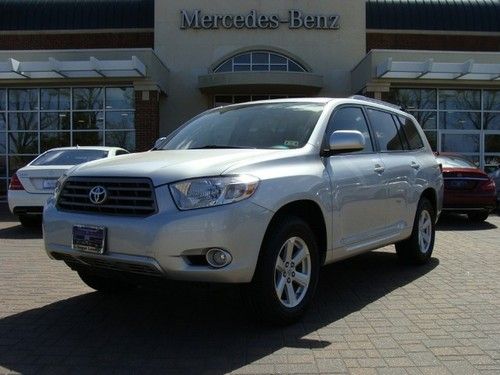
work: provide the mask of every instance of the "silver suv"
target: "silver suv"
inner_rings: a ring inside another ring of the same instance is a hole
[[[433,250],[436,220],[441,210],[443,187],[442,174],[423,132],[412,116],[382,102],[356,98],[340,99],[312,98],[254,102],[211,109],[192,119],[169,136],[159,141],[152,151],[87,163],[74,168],[59,179],[54,197],[44,207],[44,237],[47,254],[54,259],[65,261],[87,285],[99,291],[110,292],[130,288],[150,278],[159,278],[207,282],[244,284],[249,301],[263,319],[279,323],[289,323],[298,319],[310,303],[318,281],[320,266],[395,243],[398,256],[406,263],[422,264],[428,261]]]

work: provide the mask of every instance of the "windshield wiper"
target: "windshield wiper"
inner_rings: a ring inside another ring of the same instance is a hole
[[[245,146],[236,146],[224,145],[220,145],[210,144],[212,145],[207,145],[199,147],[189,148],[190,149],[255,149],[255,147]]]

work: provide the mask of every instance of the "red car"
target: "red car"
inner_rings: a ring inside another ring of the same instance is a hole
[[[456,154],[446,153],[438,153],[436,156],[437,160],[442,166],[442,170],[444,181],[444,189],[443,210],[449,212],[466,213],[470,221],[481,222],[486,220],[489,214],[496,207],[496,188],[494,180],[468,160],[461,156]]]

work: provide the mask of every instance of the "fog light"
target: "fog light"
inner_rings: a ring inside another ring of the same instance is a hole
[[[227,265],[232,261],[232,257],[229,252],[226,251],[222,249],[217,248],[213,248],[208,250],[206,254],[206,259],[209,265],[215,268],[219,268],[223,267]]]

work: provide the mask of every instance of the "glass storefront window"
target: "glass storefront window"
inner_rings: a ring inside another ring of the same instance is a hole
[[[117,87],[115,88],[106,88],[105,92],[106,98],[106,109],[134,109],[135,105],[134,91],[132,87]]]
[[[481,130],[481,112],[440,112],[440,121],[439,125],[440,129],[467,130]]]
[[[437,112],[433,111],[409,111],[409,113],[413,115],[417,120],[421,126],[424,130],[435,130],[437,127]]]
[[[39,155],[34,154],[32,155],[18,155],[10,156],[8,159],[9,166],[8,169],[9,176],[11,176],[19,169],[23,167],[34,159]]]
[[[70,88],[48,88],[46,89],[40,89],[40,110],[70,110]]]
[[[483,110],[488,111],[492,110],[496,111],[500,111],[500,91],[498,90],[484,90],[483,101]]]
[[[292,60],[292,59],[280,54],[266,51],[254,51],[240,54],[228,59],[220,64],[214,69],[214,73],[240,72],[257,71],[280,71],[303,72],[307,70],[297,62]]]
[[[0,111],[4,111],[6,108],[6,90],[4,89],[0,89]]]
[[[75,131],[73,134],[73,146],[99,146],[103,145],[103,131],[96,132],[92,131]]]
[[[9,130],[14,131],[23,130],[21,131],[34,130],[38,130],[38,112],[11,112],[8,117],[9,123]]]
[[[102,109],[104,101],[103,98],[103,88],[97,87],[92,88],[73,88],[73,109],[76,110]]]
[[[87,130],[102,129],[104,124],[104,118],[102,112],[73,112],[73,129],[78,130]]]
[[[446,152],[469,153],[479,153],[480,149],[480,139],[479,134],[441,134],[441,151]]]
[[[439,110],[481,110],[481,90],[439,90]]]
[[[496,112],[485,112],[483,118],[483,126],[484,130],[500,130],[500,112],[494,113]]]
[[[8,106],[8,111],[34,111],[39,109],[38,104],[38,89],[9,89],[8,92],[9,101]]]
[[[6,136],[5,132],[0,132],[0,154],[5,154],[7,145],[6,144]],[[0,159],[4,158],[2,157],[4,156],[0,156]],[[1,164],[1,159],[0,162]],[[0,176],[1,178],[1,173]]]
[[[40,135],[40,152],[44,152],[52,148],[61,147],[66,147],[71,145],[70,136],[70,132],[42,132]]]
[[[437,109],[437,90],[433,89],[399,89],[390,91],[388,101],[400,105],[407,110],[424,109]]]
[[[6,118],[4,113],[0,113],[0,132],[2,132],[6,130]]]
[[[40,112],[40,130],[70,130],[70,112]]]
[[[134,112],[121,111],[119,112],[106,112],[106,130],[117,129],[123,129],[123,130],[127,129],[134,130]]]
[[[500,134],[486,134],[485,137],[485,152],[488,153],[500,153]]]
[[[425,134],[428,141],[433,151],[437,151],[437,132],[435,131],[425,131]]]
[[[9,136],[8,140],[9,144],[9,153],[14,154],[38,154],[38,132],[9,132]]]
[[[105,136],[106,138],[106,144],[109,146],[121,147],[126,149],[131,150],[135,149],[135,131],[107,131]]]

